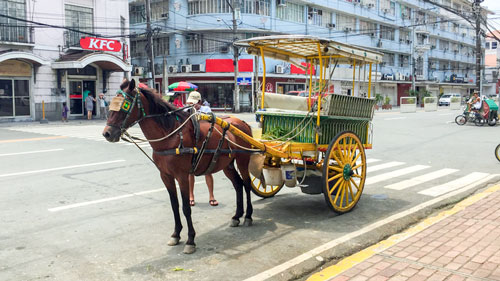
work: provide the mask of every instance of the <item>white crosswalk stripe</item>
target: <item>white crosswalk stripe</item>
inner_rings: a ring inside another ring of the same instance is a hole
[[[416,165],[414,166],[413,166],[397,170],[382,174],[375,176],[367,177],[365,184],[373,184],[393,178],[401,176],[415,172],[429,168],[430,168],[430,166],[420,165]]]
[[[422,184],[429,181],[440,178],[459,171],[460,170],[454,169],[444,168],[446,169],[443,169],[416,177],[389,185],[385,186],[385,188],[396,190],[401,190],[421,184]]]
[[[380,164],[375,166],[371,166],[367,168],[367,171],[368,173],[373,172],[380,170],[389,168],[402,165],[406,163],[402,162],[388,162],[390,163]]]
[[[490,175],[486,173],[477,172],[473,172],[465,176],[443,184],[429,188],[417,193],[421,194],[435,197],[452,191],[456,190],[460,188],[474,183]]]

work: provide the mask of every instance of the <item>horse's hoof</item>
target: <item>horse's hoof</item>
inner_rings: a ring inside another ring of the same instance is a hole
[[[179,242],[180,238],[172,237],[171,237],[168,243],[169,246],[174,246],[179,244]]]
[[[244,221],[243,225],[246,226],[252,226],[253,222],[254,221],[250,218],[245,218]]]
[[[197,246],[193,245],[186,244],[183,251],[184,254],[191,254],[195,252],[196,251],[196,247]]]
[[[240,223],[240,221],[236,219],[232,219],[231,222],[230,227],[238,227]]]

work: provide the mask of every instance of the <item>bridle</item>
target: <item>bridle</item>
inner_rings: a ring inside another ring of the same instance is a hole
[[[126,115],[119,128],[116,124],[112,124],[108,123],[105,125],[116,128],[120,130],[120,135],[123,135],[130,128],[148,118],[158,117],[162,116],[164,117],[175,114],[180,111],[187,109],[185,108],[190,108],[193,106],[188,106],[180,108],[164,113],[147,115],[140,97],[142,93],[138,87],[133,90],[137,93],[133,96],[126,92],[121,89],[117,91],[117,95],[112,99],[109,110],[111,111],[124,112]],[[133,110],[137,104],[138,110],[138,119],[127,126],[127,122],[131,115]]]

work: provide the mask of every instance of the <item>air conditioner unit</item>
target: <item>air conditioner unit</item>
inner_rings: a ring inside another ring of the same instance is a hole
[[[406,40],[406,44],[411,44],[411,40]]]
[[[182,65],[181,68],[181,72],[186,73],[191,72],[191,65]]]
[[[369,8],[374,8],[375,6],[375,4],[374,3],[370,3],[366,6]]]
[[[344,29],[344,32],[349,32],[353,29],[350,27],[344,27],[343,31]]]
[[[375,37],[376,35],[376,33],[372,32],[371,34],[370,32],[370,37]]]
[[[187,34],[186,36],[186,40],[197,40],[198,38],[198,34]]]
[[[333,23],[328,23],[327,22],[326,27],[331,29],[335,28],[336,25]]]
[[[283,74],[284,73],[284,69],[283,65],[275,65],[275,73],[279,74]]]
[[[169,17],[168,11],[167,13],[163,13],[161,14],[161,18],[166,19],[170,18]]]
[[[286,6],[286,0],[277,0],[277,5],[282,7]]]
[[[394,79],[394,74],[386,74],[385,76],[385,80],[393,81]]]
[[[436,49],[436,46],[435,45],[431,45],[431,49]]]
[[[192,64],[191,67],[191,72],[205,72],[205,65],[203,64]]]
[[[424,75],[417,75],[415,76],[416,80],[417,80],[421,81],[426,79],[424,79]]]
[[[136,76],[142,76],[144,72],[144,67],[134,67],[133,72],[135,77]]]
[[[177,66],[175,65],[169,65],[168,68],[168,73],[177,73],[178,71]]]
[[[352,0],[352,3],[354,4],[358,4],[362,1],[358,0]]]
[[[382,10],[384,14],[385,12],[385,14],[390,12],[390,10],[388,9],[384,9]]]

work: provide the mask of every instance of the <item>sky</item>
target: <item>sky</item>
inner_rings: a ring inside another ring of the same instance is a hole
[[[490,15],[489,18],[489,23],[496,27],[498,31],[499,28],[500,30],[500,1],[498,0],[485,0],[481,5],[481,6],[486,7],[491,11],[495,13],[495,15]]]

